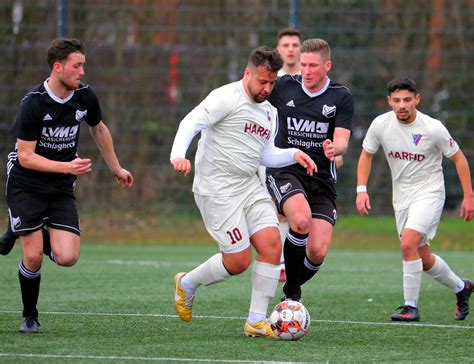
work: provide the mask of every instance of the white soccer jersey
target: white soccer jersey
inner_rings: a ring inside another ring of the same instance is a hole
[[[407,208],[411,202],[428,197],[434,197],[445,198],[445,191],[442,164],[442,156],[451,157],[458,151],[459,147],[441,122],[417,111],[415,122],[408,124],[403,124],[398,121],[395,113],[391,111],[376,117],[371,125],[363,142],[363,147],[368,153],[375,154],[381,145],[383,149],[391,171],[393,195],[393,204],[395,211]]]
[[[180,141],[185,135],[181,131],[183,125],[188,125],[189,120],[193,126],[202,130],[195,159],[195,176],[193,186],[193,192],[203,196],[231,196],[243,193],[254,183],[260,184],[256,173],[262,159],[269,147],[273,147],[273,128],[276,109],[267,101],[258,104],[246,94],[241,80],[223,86],[211,92],[181,123],[171,154],[171,159],[178,157],[184,157],[183,153],[188,147]],[[274,162],[280,165],[286,165],[294,163],[293,155],[296,150],[274,150],[282,155],[276,157]]]

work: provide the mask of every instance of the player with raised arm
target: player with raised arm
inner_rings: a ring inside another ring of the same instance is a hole
[[[316,166],[309,156],[295,148],[289,149],[277,149],[273,143],[273,126],[276,110],[266,101],[275,84],[282,61],[277,52],[266,47],[258,47],[251,52],[242,80],[225,85],[213,91],[181,121],[172,149],[170,158],[172,166],[178,172],[188,176],[192,163],[184,156],[194,136],[201,132],[195,159],[196,168],[193,186],[193,192],[207,230],[219,245],[221,251],[188,273],[178,273],[175,277],[175,309],[182,321],[191,321],[193,303],[196,289],[201,286],[220,282],[245,271],[252,262],[252,245],[257,254],[252,271],[252,287],[249,312],[244,328],[244,335],[275,337],[266,318],[269,302],[274,296],[278,283],[281,246],[277,226],[277,218],[270,196],[258,179],[257,170],[260,164],[273,167],[300,163],[308,174],[312,174]]]
[[[423,270],[437,281],[453,290],[457,300],[454,315],[455,320],[464,320],[469,312],[469,298],[473,289],[473,282],[459,278],[441,257],[430,252],[430,242],[434,238],[440,221],[445,199],[445,189],[442,163],[443,155],[454,162],[464,194],[460,214],[466,221],[470,221],[474,215],[474,200],[468,163],[461,149],[441,122],[422,113],[416,108],[421,98],[414,81],[406,77],[401,77],[389,81],[387,101],[392,110],[379,116],[373,120],[363,142],[363,148],[359,159],[357,173],[357,193],[356,206],[361,216],[367,216],[371,207],[367,187],[374,155],[381,145],[391,171],[392,181],[393,203],[403,262],[403,282],[404,304],[390,317],[394,321],[416,321],[420,319],[418,303]]]

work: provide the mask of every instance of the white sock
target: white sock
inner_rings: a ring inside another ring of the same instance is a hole
[[[266,317],[267,309],[271,299],[274,297],[278,284],[280,269],[279,265],[276,265],[255,261],[252,270],[252,289],[250,307],[248,320],[251,324],[262,320]]]
[[[419,297],[423,267],[422,263],[422,259],[418,259],[413,261],[403,261],[403,286],[405,305],[409,305],[416,308]]]
[[[288,222],[284,221],[286,222],[280,222],[278,226],[279,231],[280,235],[280,238],[282,242],[282,249],[280,263],[280,267],[281,269],[285,269],[284,260],[284,252],[283,245],[285,241],[289,230],[289,226]]]
[[[225,267],[222,260],[222,254],[218,253],[213,256],[203,263],[188,273],[183,277],[181,281],[181,285],[184,290],[189,293],[193,293],[199,286],[204,285],[208,285],[220,282],[225,280],[231,276]]]
[[[440,283],[452,289],[456,293],[460,292],[464,287],[464,283],[461,278],[456,275],[450,268],[446,262],[440,257],[434,254],[435,258],[435,262],[431,269],[425,272],[428,274]]]

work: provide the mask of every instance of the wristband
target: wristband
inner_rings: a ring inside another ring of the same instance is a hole
[[[360,185],[356,187],[356,192],[358,193],[363,192],[367,192],[367,186],[365,185]]]

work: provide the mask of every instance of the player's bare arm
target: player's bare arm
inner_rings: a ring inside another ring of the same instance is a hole
[[[347,129],[343,128],[335,128],[333,140],[327,139],[323,142],[323,150],[327,159],[333,160],[337,156],[341,156],[345,154],[348,148],[351,131]]]
[[[471,177],[469,166],[466,158],[462,151],[459,149],[450,159],[454,162],[456,169],[463,191],[463,199],[460,210],[460,215],[465,221],[469,222],[474,216],[474,195],[472,190]]]
[[[190,173],[191,169],[191,165],[190,160],[183,158],[176,158],[170,161],[174,169],[179,173],[185,175],[183,176],[188,176]]]
[[[79,175],[87,173],[91,171],[91,159],[85,159],[77,158],[69,162],[54,161],[46,158],[36,153],[35,154],[36,141],[28,141],[17,139],[18,157],[21,164],[24,168],[47,173],[57,173]]]
[[[117,157],[114,149],[112,137],[109,130],[102,121],[95,126],[90,128],[90,133],[93,139],[100,151],[109,169],[115,177],[118,184],[123,187],[131,187],[134,181],[133,176],[129,171],[121,167]]]
[[[363,149],[360,156],[358,164],[357,173],[357,188],[356,207],[358,211],[361,216],[367,216],[371,208],[369,195],[368,195],[366,187],[371,170],[373,155],[369,153]]]

